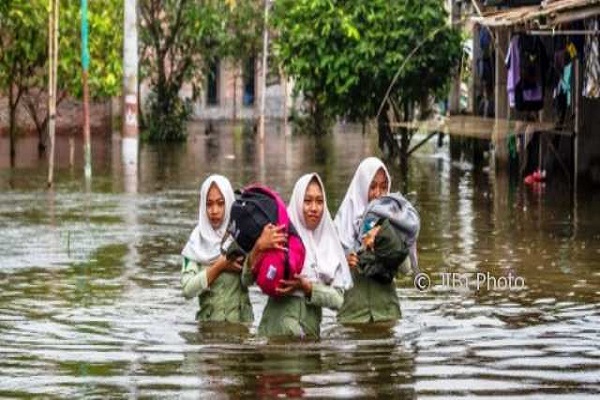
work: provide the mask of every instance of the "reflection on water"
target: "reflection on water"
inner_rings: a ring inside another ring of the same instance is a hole
[[[74,167],[59,162],[55,189],[45,190],[45,162],[23,147],[37,145],[21,141],[15,170],[0,163],[0,225],[2,229],[0,279],[0,395],[12,397],[156,397],[171,398],[320,397],[445,398],[471,396],[490,398],[596,398],[600,392],[600,309],[599,302],[600,216],[596,211],[598,193],[584,193],[574,213],[568,190],[550,181],[542,194],[534,193],[503,176],[452,163],[444,153],[426,147],[412,159],[405,177],[392,165],[393,188],[402,188],[421,212],[420,264],[431,275],[432,289],[419,293],[407,277],[397,283],[404,318],[393,326],[339,327],[332,312],[325,310],[321,341],[297,343],[267,343],[254,335],[265,299],[254,287],[250,295],[257,319],[252,326],[197,325],[193,320],[198,303],[183,300],[179,287],[179,253],[197,218],[197,196],[200,182],[214,171],[229,176],[236,187],[259,179],[288,197],[298,176],[310,171],[321,173],[327,187],[330,207],[335,211],[361,158],[374,153],[376,140],[351,127],[323,139],[286,135],[274,125],[261,146],[254,138],[251,126],[216,126],[208,136],[201,125],[192,125],[194,133],[184,145],[141,146],[137,164],[123,163],[119,137],[95,138],[93,144],[94,170],[91,190],[85,191],[81,153],[76,154]],[[481,271],[497,278],[519,276],[526,282],[522,290],[508,291],[441,286],[441,274],[455,272],[471,277]]]

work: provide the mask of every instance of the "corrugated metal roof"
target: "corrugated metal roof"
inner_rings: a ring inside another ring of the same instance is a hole
[[[538,18],[545,17],[547,24],[551,24],[553,20],[564,22],[565,18],[560,19],[561,15],[583,10],[590,9],[591,13],[584,16],[600,15],[600,0],[553,0],[555,1],[546,0],[539,6],[530,6],[508,9],[484,14],[483,17],[474,17],[473,21],[489,27],[499,27],[517,25]]]

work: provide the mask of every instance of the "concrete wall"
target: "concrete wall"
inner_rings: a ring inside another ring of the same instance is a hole
[[[192,120],[219,120],[248,119],[258,118],[261,92],[261,72],[259,61],[255,68],[255,102],[253,106],[243,106],[243,80],[240,68],[227,61],[221,61],[219,65],[218,94],[218,105],[208,105],[205,88],[201,88],[197,100],[193,103]],[[268,83],[265,102],[265,114],[268,119],[280,119],[287,116],[283,105],[287,103],[287,111],[293,106],[291,96],[293,89],[293,81],[289,79],[285,81],[273,77]],[[188,99],[193,98],[192,86],[186,83],[179,92],[181,98]],[[147,82],[143,82],[140,88],[141,99],[144,105],[150,89]],[[297,99],[295,106],[300,106],[301,99]]]
[[[261,67],[258,61],[255,68],[255,94],[254,105],[243,106],[243,80],[240,68],[227,61],[223,61],[219,65],[218,96],[218,105],[207,105],[206,94],[203,90],[193,107],[193,118],[201,120],[249,119],[258,118],[261,94]],[[270,81],[266,89],[265,108],[265,114],[267,118],[283,118],[285,113],[284,106],[287,97],[288,104],[291,91],[291,85],[288,81],[288,96],[285,95],[286,88],[285,83],[280,80]],[[183,96],[191,97],[191,93],[183,92]]]

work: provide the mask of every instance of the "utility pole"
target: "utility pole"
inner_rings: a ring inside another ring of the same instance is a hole
[[[50,142],[48,165],[48,187],[53,186],[53,174],[54,164],[55,142],[56,112],[56,88],[58,53],[58,35],[59,13],[59,0],[49,0],[48,48],[49,52],[48,89],[48,111],[49,115],[48,126],[48,131]]]
[[[123,129],[122,133],[124,138],[138,138],[138,107],[137,103],[138,59],[138,44],[137,21],[137,0],[125,0],[124,7],[124,29],[123,76],[123,106]]]
[[[121,151],[126,180],[137,178],[138,146],[139,141],[138,112],[138,44],[137,21],[137,0],[125,0],[124,5],[124,30],[123,71],[124,75],[123,80],[123,109],[122,142]],[[127,176],[135,173],[135,177],[129,177]]]
[[[270,0],[265,0],[264,5],[264,21],[263,42],[263,46],[261,80],[261,99],[260,104],[259,127],[259,137],[261,142],[265,141],[264,140],[265,118],[265,108],[266,86],[267,72],[268,68],[267,64],[268,56],[268,22],[269,14]]]

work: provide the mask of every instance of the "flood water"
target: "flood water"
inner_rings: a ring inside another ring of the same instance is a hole
[[[69,166],[68,138],[59,138],[55,189],[45,190],[46,162],[37,160],[35,139],[20,141],[15,168],[0,164],[0,396],[15,398],[246,398],[282,396],[316,398],[480,398],[596,399],[600,394],[600,193],[585,190],[574,203],[565,182],[551,179],[540,193],[500,175],[448,157],[448,147],[437,150],[433,141],[411,158],[405,178],[395,166],[390,166],[393,189],[406,193],[421,213],[422,227],[419,243],[421,268],[430,275],[430,290],[417,291],[410,277],[397,281],[403,317],[396,325],[355,328],[337,326],[333,312],[325,312],[320,342],[268,343],[254,335],[266,299],[253,287],[250,294],[257,320],[248,332],[228,325],[199,326],[194,320],[198,302],[182,298],[179,282],[180,252],[196,222],[199,185],[208,174],[218,172],[230,177],[235,187],[258,180],[277,188],[287,199],[298,176],[316,170],[326,183],[330,209],[334,213],[361,158],[376,153],[376,138],[361,135],[358,127],[345,126],[323,141],[304,136],[287,137],[275,126],[270,127],[264,146],[259,146],[249,130],[224,126],[208,137],[201,126],[194,124],[187,144],[161,147],[141,146],[138,168],[121,162],[120,142],[111,136],[95,138],[93,145],[94,168],[91,186],[84,185],[80,143],[75,141],[74,167]],[[8,154],[7,138],[0,138],[2,158]]]

